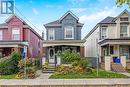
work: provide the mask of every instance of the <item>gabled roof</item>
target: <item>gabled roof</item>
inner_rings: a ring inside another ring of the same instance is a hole
[[[64,18],[69,14],[73,16],[76,20],[79,20],[79,18],[74,14],[70,11],[68,11],[58,20],[60,21]]]
[[[124,11],[120,13],[117,17],[111,17],[109,16],[104,19],[98,23],[96,25],[84,38],[85,40],[87,38],[95,31],[99,24],[116,24],[115,20],[116,22],[116,18],[117,20],[123,13],[127,13],[130,18],[130,12],[129,11],[125,9]]]
[[[26,25],[28,24],[21,18],[16,14],[14,14],[10,16],[5,20],[6,24],[8,22],[13,18],[16,17],[17,18]]]
[[[22,22],[23,22],[24,25],[28,25],[26,26],[36,35],[41,39],[43,39],[34,29],[30,26],[21,18],[15,14],[14,14],[10,16],[4,21],[7,23],[4,23],[0,24],[0,27],[5,26],[7,26],[7,24],[12,18],[16,17],[17,18]]]
[[[78,22],[79,18],[70,11],[67,11],[60,19],[46,24],[44,24],[45,28],[47,26],[60,26],[62,24],[59,22],[69,14],[71,14]],[[79,22],[78,23],[79,26],[83,26],[83,24]]]
[[[0,24],[0,26],[6,26],[7,24],[8,23],[4,23]]]
[[[113,17],[107,16],[109,17],[107,17],[100,22],[98,23],[100,24],[104,24],[115,23],[115,18]]]
[[[51,22],[44,25],[45,26],[53,24],[59,24],[60,23],[59,20],[58,20]]]
[[[115,19],[115,20],[119,18],[119,17],[125,13],[128,14],[129,18],[130,16],[130,12],[126,9],[118,15]]]

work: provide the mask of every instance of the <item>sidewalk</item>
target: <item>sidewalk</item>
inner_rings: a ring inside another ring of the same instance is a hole
[[[23,80],[9,79],[11,80],[1,79],[0,81],[0,85],[58,85],[56,86],[61,85],[130,85],[130,79],[128,78],[129,79],[125,79],[121,78],[123,79],[27,79]]]

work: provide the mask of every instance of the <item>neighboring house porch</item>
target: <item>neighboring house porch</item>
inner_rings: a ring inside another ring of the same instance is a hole
[[[84,57],[84,49],[83,45],[84,41],[80,40],[60,40],[58,41],[43,41],[44,45],[43,46],[44,52],[46,59],[46,61],[50,62],[48,63],[56,64],[60,64],[61,62],[59,58],[58,60],[58,55],[57,57],[58,53],[58,52],[62,52],[68,49],[72,50],[73,51],[79,52],[82,57]]]
[[[0,41],[0,58],[8,56],[10,56],[11,53],[15,51],[16,52],[20,52],[23,57],[25,56],[24,51],[25,48],[27,51],[27,44],[28,46],[27,42],[15,41]]]
[[[112,64],[119,64],[117,65],[121,64],[122,65],[124,69],[130,69],[130,38],[121,38],[117,39],[105,39],[101,41],[99,41],[99,46],[100,50],[99,51],[100,59],[100,63],[102,63],[102,64],[109,61],[109,60],[105,59],[106,58],[110,58],[110,68],[110,69],[114,68],[112,66]],[[105,69],[105,64],[104,67]]]

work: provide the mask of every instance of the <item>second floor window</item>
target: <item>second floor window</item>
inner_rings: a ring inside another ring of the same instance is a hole
[[[1,29],[0,31],[0,40],[4,39],[3,38],[3,34]]]
[[[54,29],[48,29],[48,40],[54,40],[55,38],[55,33]]]
[[[18,28],[12,28],[12,40],[20,40],[20,29]]]
[[[101,39],[105,39],[107,36],[106,37],[107,33],[106,35],[107,29],[107,27],[102,27],[101,30]]]
[[[128,26],[126,25],[121,25],[120,28],[120,37],[128,37]]]
[[[67,26],[63,29],[65,29],[65,39],[74,39],[74,27],[70,26]]]

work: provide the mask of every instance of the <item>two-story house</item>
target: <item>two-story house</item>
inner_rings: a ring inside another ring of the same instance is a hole
[[[11,15],[6,21],[5,19],[5,23],[0,24],[0,58],[2,57],[9,56],[13,51],[20,52],[21,52],[22,56],[25,56],[25,54],[26,52],[27,56],[26,54],[27,57],[41,57],[42,51],[42,39],[40,35],[26,23],[26,22],[16,15]]]
[[[103,65],[100,66],[102,66],[107,70],[115,70],[116,72],[115,68],[121,68],[119,66],[123,66],[126,69],[130,69],[130,13],[126,10],[125,10],[116,17],[108,17],[103,20],[96,25],[87,35],[84,39],[87,41],[84,43],[85,47],[85,57],[95,58],[99,57],[99,63]],[[119,65],[117,67],[116,63],[117,64]]]
[[[84,56],[84,49],[83,45],[84,41],[82,40],[81,39],[81,31],[83,24],[78,22],[79,20],[79,18],[70,11],[69,11],[67,12],[58,20],[48,23],[44,25],[46,29],[46,40],[43,41],[43,45],[44,53],[47,61],[48,59],[49,63],[57,64],[56,63],[58,62],[57,58],[57,54],[58,52],[62,52],[67,49],[73,50],[79,52],[81,56]]]

